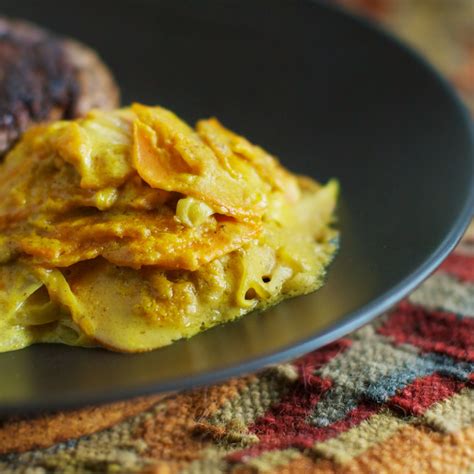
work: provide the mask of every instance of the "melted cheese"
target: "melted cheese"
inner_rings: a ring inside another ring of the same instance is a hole
[[[87,347],[97,345],[124,352],[145,351],[166,345],[183,337],[189,337],[206,328],[278,302],[283,298],[313,291],[321,285],[324,272],[336,248],[335,233],[330,226],[338,192],[336,181],[320,186],[308,178],[298,178],[282,167],[273,156],[222,126],[216,119],[199,121],[195,131],[165,108],[137,105],[110,113],[94,111],[83,119],[43,125],[29,130],[0,167],[0,351],[19,349],[36,342],[54,342]]]

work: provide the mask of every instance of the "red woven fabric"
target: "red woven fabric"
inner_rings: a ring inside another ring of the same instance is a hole
[[[398,343],[408,343],[428,352],[434,351],[454,357],[474,362],[474,319],[468,318],[461,318],[450,312],[436,311],[413,305],[407,301],[403,301],[390,316],[386,323],[379,329],[379,333],[391,337]]]

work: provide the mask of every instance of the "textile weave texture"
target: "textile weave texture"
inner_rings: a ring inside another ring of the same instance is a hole
[[[112,404],[26,418],[0,419],[0,474],[92,473],[194,474],[247,473],[295,474],[390,473],[474,473],[474,229],[472,225],[461,243],[434,274],[406,299],[372,323],[342,339],[292,362],[267,369],[262,372],[178,395],[145,397]],[[474,109],[474,0],[339,0],[343,5],[383,23],[421,51],[452,80],[468,104]]]

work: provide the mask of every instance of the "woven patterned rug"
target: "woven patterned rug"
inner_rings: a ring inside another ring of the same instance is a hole
[[[196,473],[316,473],[320,474],[347,473],[474,473],[474,230],[473,226],[457,249],[425,283],[389,313],[354,333],[298,360],[222,384],[169,397],[157,396],[31,418],[17,418],[0,421],[0,474],[85,473],[142,473],[147,474]],[[345,6],[377,19],[417,47],[454,82],[474,111],[474,0],[340,0]]]

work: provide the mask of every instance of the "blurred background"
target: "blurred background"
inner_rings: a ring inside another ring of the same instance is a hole
[[[358,14],[380,23],[420,52],[446,76],[452,81],[470,109],[474,114],[474,0],[331,0],[330,3],[336,3]]]

